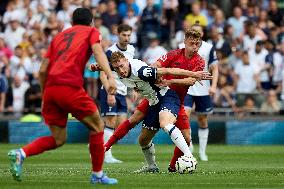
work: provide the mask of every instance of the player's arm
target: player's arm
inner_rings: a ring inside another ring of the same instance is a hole
[[[45,58],[44,58],[40,67],[39,72],[39,82],[41,90],[41,93],[43,93],[45,85],[47,75],[47,71],[49,63],[49,59]]]
[[[108,63],[107,57],[106,56],[102,48],[100,43],[96,43],[92,45],[92,49],[95,57],[99,65],[102,70],[103,71],[104,71],[108,78],[108,84],[109,84],[108,88],[108,92],[111,94],[115,94],[116,92],[116,86],[115,81],[112,75],[112,72]]]
[[[195,78],[198,80],[212,79],[209,72],[203,71],[193,72],[191,71],[178,68],[157,68],[157,75],[159,76],[168,75],[181,76],[185,76]]]
[[[212,77],[212,81],[211,86],[209,90],[210,95],[214,95],[215,94],[217,89],[217,85],[219,73],[218,64],[212,64],[210,67],[213,79]]]
[[[159,82],[159,85],[164,86],[176,85],[189,86],[193,86],[197,80],[196,78],[188,77],[187,78],[179,79],[163,80],[162,80],[160,84]]]

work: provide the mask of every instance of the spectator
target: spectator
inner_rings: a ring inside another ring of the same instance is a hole
[[[130,7],[134,10],[135,16],[138,16],[139,14],[139,8],[135,1],[136,0],[125,0],[125,2],[121,2],[118,7],[118,11],[120,16],[123,18],[125,18],[126,17],[128,8],[130,8]]]
[[[227,57],[231,54],[231,50],[230,45],[228,42],[227,43],[223,37],[223,30],[220,30],[222,29],[216,27],[212,27],[210,32],[211,36],[211,40],[208,41],[208,43],[212,44],[215,49],[217,49],[221,50],[223,54],[224,54],[226,58]]]
[[[143,48],[141,49],[148,47],[149,43],[149,35],[153,34],[158,36],[159,39],[160,37],[160,27],[161,29],[160,20],[160,10],[158,6],[154,5],[154,4],[153,0],[147,0],[147,4],[145,8],[142,13],[141,18],[141,25],[140,29],[138,33],[138,38],[140,39],[140,43],[139,46]]]
[[[29,84],[25,81],[21,79],[22,78],[16,75],[14,78],[12,85],[13,101],[12,109],[14,113],[22,113],[24,109],[24,101],[25,97],[24,97],[26,92],[29,87]]]
[[[4,34],[0,33],[0,57],[4,56],[8,58],[9,60],[13,54],[12,50],[9,48],[7,46],[4,40],[5,40]]]
[[[268,94],[267,95],[266,101],[262,103],[261,107],[261,111],[266,113],[269,114],[279,113],[279,112],[281,108],[281,102],[277,99],[277,95],[275,91],[276,90],[269,90]]]
[[[163,0],[163,9],[162,11],[164,19],[165,17],[165,21],[164,25],[166,25],[168,27],[169,31],[167,35],[168,36],[164,38],[166,39],[170,39],[168,38],[174,36],[175,30],[175,22],[177,14],[176,15],[178,6],[179,5],[178,0]]]
[[[167,53],[167,50],[163,47],[158,44],[160,43],[159,39],[155,36],[154,35],[151,39],[150,45],[146,50],[143,56],[143,61],[150,65],[154,63],[161,57]]]
[[[191,10],[192,13],[188,14],[185,18],[190,24],[191,25],[195,24],[196,22],[200,22],[199,23],[202,27],[206,27],[208,25],[208,21],[206,17],[205,16],[201,14],[200,7],[200,3],[196,2],[195,1],[192,5]]]
[[[257,98],[258,95],[257,88],[259,88],[259,77],[254,68],[252,64],[250,63],[247,50],[243,54],[241,63],[237,64],[234,70],[234,81],[236,82],[235,87],[236,85],[237,101],[237,106],[242,106],[247,96],[252,95],[254,95],[254,98]],[[257,102],[260,103],[260,100]]]
[[[20,24],[20,22],[18,18],[17,19],[17,15],[12,15],[14,16],[10,19],[9,24],[6,28],[4,33],[5,37],[5,40],[7,45],[10,49],[14,49],[22,40],[23,35],[26,31]]]
[[[32,64],[31,60],[25,53],[22,47],[18,46],[15,49],[15,54],[11,57],[10,61],[11,69],[11,76],[14,77],[17,75],[20,79],[21,80],[26,80],[28,79],[28,75],[32,74]]]
[[[267,50],[263,48],[263,42],[261,41],[257,41],[254,51],[249,51],[249,59],[252,64],[253,65],[255,70],[259,75],[261,85],[261,89],[264,90],[269,90],[271,86],[270,80],[269,77],[269,70],[271,69],[271,65],[266,63],[265,58],[268,54],[268,52]]]
[[[271,0],[269,3],[269,9],[268,14],[270,19],[275,25],[280,26],[281,22],[283,19],[283,15],[278,8],[277,1],[275,0]]]
[[[259,16],[257,22],[258,27],[259,27],[268,37],[270,33],[270,29],[274,26],[275,26],[275,25],[272,21],[268,19],[267,11],[265,10],[261,10],[259,14]]]
[[[70,0],[62,0],[62,10],[59,10],[57,14],[57,18],[60,22],[64,23],[64,26],[69,26],[71,23],[71,16],[75,8],[75,7],[70,5]]]
[[[207,27],[209,27],[209,31],[210,31],[212,27],[216,27],[219,31],[223,30],[224,32],[225,23],[225,19],[223,11],[220,9],[216,9],[214,13],[214,19],[212,23]]]
[[[243,17],[242,9],[239,7],[235,7],[233,12],[233,16],[228,19],[227,23],[231,25],[232,26],[234,31],[233,32],[233,36],[234,40],[236,38],[242,38],[243,36],[244,30],[244,26],[243,28],[244,23],[247,19],[244,15]]]
[[[138,23],[139,19],[138,16],[135,16],[134,11],[132,8],[129,8],[127,12],[127,16],[123,19],[123,23],[132,27],[132,31],[130,39],[130,43],[132,44],[136,44],[137,42],[137,37]]]
[[[92,99],[97,99],[99,90],[99,80],[98,82],[99,76],[99,71],[93,72],[88,69],[89,65],[92,64],[96,64],[96,61],[94,55],[92,55],[88,61],[88,65],[87,63],[84,73],[84,77],[86,80],[86,90],[90,97],[94,98]]]
[[[257,41],[262,40],[264,40],[260,35],[256,34],[256,27],[257,27],[254,22],[248,20],[248,21],[245,22],[245,34],[243,38],[243,46],[244,50],[249,51],[255,51],[255,46]]]
[[[6,78],[4,74],[0,72],[0,113],[4,112],[6,98],[6,94],[8,89],[8,83]],[[1,72],[1,68],[0,70]]]
[[[107,3],[107,8],[106,12],[104,12],[101,16],[103,22],[102,24],[110,30],[111,29],[111,25],[115,24],[118,25],[122,23],[122,18],[118,12],[117,11],[117,6],[115,1],[113,0],[109,0]],[[126,9],[125,11],[127,11]]]
[[[101,43],[103,48],[106,49],[111,45],[110,38],[110,32],[108,28],[103,25],[103,21],[100,14],[98,13],[95,17],[94,23],[95,27],[99,29],[100,33],[101,33],[102,39]]]

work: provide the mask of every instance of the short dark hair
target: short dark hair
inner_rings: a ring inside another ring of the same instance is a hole
[[[120,24],[117,29],[117,32],[120,33],[124,31],[132,31],[132,27],[126,24]]]
[[[73,25],[87,25],[87,26],[91,25],[93,19],[93,15],[90,9],[86,8],[77,8],[73,13],[72,17]]]

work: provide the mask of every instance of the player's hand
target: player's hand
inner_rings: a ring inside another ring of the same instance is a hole
[[[157,83],[158,86],[163,87],[170,86],[172,84],[171,81],[172,80],[168,80],[162,79],[162,81],[161,79],[159,83]]]
[[[212,87],[212,85],[209,90],[209,94],[210,96],[214,96],[215,95],[217,90],[216,87]]]
[[[109,84],[108,87],[107,91],[109,95],[110,94],[115,95],[116,93],[117,88],[116,87],[116,83],[114,79],[113,78],[109,78],[108,81]]]
[[[196,72],[195,73],[194,78],[195,78],[199,81],[204,80],[208,80],[212,79],[212,77],[210,73],[206,71],[198,71]]]
[[[193,86],[197,80],[198,79],[190,77],[186,80],[188,80],[188,84],[189,86]],[[204,85],[200,82],[202,81],[197,81],[202,85]]]
[[[88,68],[89,70],[95,72],[96,71],[100,71],[101,69],[101,67],[97,64],[90,64]]]
[[[116,103],[115,95],[112,95],[108,94],[107,97],[107,102],[109,106],[114,107]]]

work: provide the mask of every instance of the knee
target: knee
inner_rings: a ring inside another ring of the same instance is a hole
[[[129,120],[132,126],[135,126],[136,125],[143,120],[145,116],[142,112],[138,111],[135,111],[133,115],[129,118]]]
[[[202,116],[198,116],[198,121],[200,129],[201,128],[207,128],[208,127],[207,116],[205,115],[200,115]]]
[[[66,137],[64,138],[55,138],[56,143],[57,147],[63,146],[66,142]]]
[[[139,138],[139,144],[141,147],[146,146],[148,145],[150,141],[147,141],[147,137],[146,139],[143,135],[140,135]]]
[[[113,128],[116,126],[116,116],[106,116],[105,119],[106,125]]]

